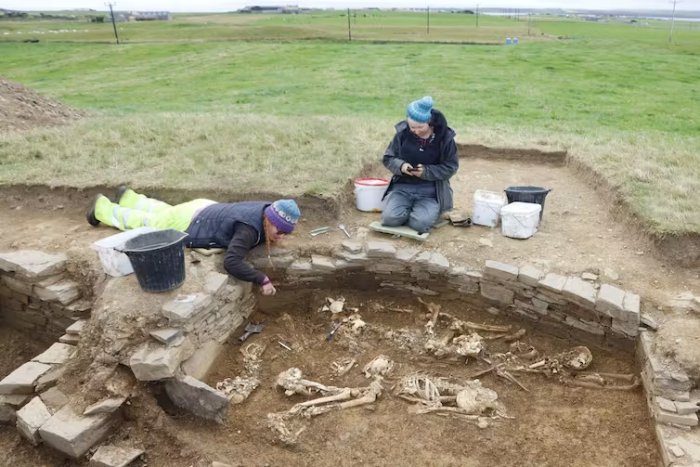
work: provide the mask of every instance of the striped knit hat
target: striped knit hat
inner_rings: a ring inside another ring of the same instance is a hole
[[[431,96],[426,96],[418,100],[411,102],[407,107],[407,117],[418,123],[429,123],[431,116],[431,112],[433,105],[433,100]]]
[[[274,202],[265,208],[264,213],[266,217],[277,229],[280,233],[289,234],[294,230],[300,216],[300,211],[295,201],[290,199],[282,199]]]

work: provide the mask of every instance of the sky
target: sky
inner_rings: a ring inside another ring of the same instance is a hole
[[[469,0],[465,1],[443,0],[285,0],[278,1],[270,0],[147,0],[109,0],[117,10],[165,11],[178,12],[233,11],[248,5],[297,5],[301,7],[346,8],[380,7],[385,8],[424,8],[428,5],[432,8],[446,7],[475,8],[478,2],[479,8],[552,8],[666,10],[670,12],[673,7],[673,0],[493,0]],[[63,10],[83,8],[105,11],[108,0],[0,0],[0,8],[23,10]],[[677,0],[676,10],[693,10],[700,11],[700,0]]]

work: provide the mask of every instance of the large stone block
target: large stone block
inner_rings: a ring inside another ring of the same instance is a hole
[[[35,397],[16,413],[16,427],[20,434],[36,447],[40,443],[41,439],[38,432],[39,428],[51,418],[51,414],[46,406],[39,397]]]
[[[28,296],[33,294],[33,285],[25,280],[20,280],[13,277],[9,275],[1,275],[0,280],[11,290],[17,293]]]
[[[485,278],[504,282],[511,281],[515,281],[518,279],[519,271],[518,267],[516,266],[492,260],[486,260],[483,274]]]
[[[219,273],[215,271],[211,271],[205,276],[204,292],[213,296],[217,296],[224,291],[224,289],[228,282],[229,276],[226,274]]]
[[[311,259],[312,268],[317,271],[326,272],[332,272],[336,270],[336,267],[334,259],[323,255],[312,254]]]
[[[39,433],[42,440],[51,447],[73,458],[78,458],[99,441],[115,426],[119,419],[118,415],[105,413],[89,416],[77,415],[70,406],[66,405],[41,426]]]
[[[204,378],[220,354],[224,347],[215,340],[211,340],[198,347],[190,358],[183,362],[182,367],[184,373],[198,379]]]
[[[445,256],[436,252],[424,251],[416,256],[414,260],[415,263],[424,267],[430,272],[444,272],[448,271],[450,266],[449,262]]]
[[[65,343],[56,342],[50,346],[47,350],[33,358],[32,361],[47,364],[61,364],[65,363],[72,358],[76,351],[76,347]]]
[[[190,376],[171,380],[167,382],[165,386],[166,392],[174,404],[179,407],[189,411],[195,415],[206,419],[213,420],[219,423],[223,423],[225,419],[229,403],[228,397],[222,392],[214,389],[202,382]]]
[[[523,266],[519,268],[518,275],[518,280],[522,283],[528,286],[533,287],[537,287],[539,282],[544,276],[544,272],[537,268],[533,266],[528,264]]]
[[[15,272],[20,275],[32,280],[38,280],[56,274],[62,273],[65,269],[67,257],[63,254],[50,254],[39,251],[31,250],[19,250],[19,251],[0,253],[0,270],[7,272]]]
[[[596,300],[597,292],[593,284],[578,277],[568,277],[562,291],[564,297],[585,308],[594,309]]]
[[[16,412],[33,397],[30,395],[0,395],[0,424],[9,423],[14,423],[16,418]]]
[[[396,246],[393,243],[384,241],[368,241],[366,245],[366,253],[369,258],[394,258],[397,252]]]
[[[190,356],[192,350],[191,345],[187,339],[184,339],[183,343],[179,345],[165,346],[159,343],[151,341],[144,344],[132,355],[129,361],[129,365],[136,378],[141,381],[153,381],[170,378],[174,377],[182,360]]]
[[[162,308],[162,314],[167,318],[174,322],[185,322],[194,318],[200,313],[206,310],[212,303],[212,295],[203,293],[195,293],[186,295],[178,295],[175,299],[165,303]]]
[[[509,305],[513,304],[514,296],[515,296],[514,292],[505,288],[500,285],[482,280],[480,284],[481,291],[481,295],[486,298],[503,304]]]
[[[602,284],[597,295],[595,309],[598,311],[614,318],[621,319],[622,317],[623,301],[625,294],[623,290],[608,284]]]
[[[0,394],[10,395],[15,394],[32,394],[34,391],[34,387],[37,381],[40,377],[51,369],[51,365],[31,361],[24,364],[5,377],[0,383]]]
[[[567,278],[561,275],[553,273],[548,273],[543,279],[538,282],[538,287],[548,291],[557,293],[561,293],[566,283]]]
[[[56,301],[64,305],[66,305],[77,299],[80,295],[79,284],[71,280],[66,279],[44,287],[38,285],[34,286],[34,294],[42,300],[47,301]]]

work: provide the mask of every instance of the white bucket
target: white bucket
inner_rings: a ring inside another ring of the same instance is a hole
[[[377,178],[359,178],[354,180],[355,189],[356,205],[357,209],[361,211],[374,212],[382,212],[384,205],[382,199],[389,184],[389,180]]]
[[[539,215],[542,208],[541,204],[531,203],[515,202],[501,208],[502,234],[508,237],[520,239],[526,239],[532,236],[537,230],[539,223]]]
[[[116,250],[116,248],[123,248],[127,241],[144,233],[156,231],[157,229],[150,227],[141,227],[115,234],[97,241],[92,244],[92,248],[97,251],[101,263],[106,274],[115,277],[125,276],[134,272],[130,260],[126,254]]]
[[[507,200],[503,193],[499,192],[494,192],[482,190],[476,190],[474,194],[474,202],[472,220],[473,224],[481,225],[490,227],[494,227],[498,224],[501,210],[501,208],[507,204]]]

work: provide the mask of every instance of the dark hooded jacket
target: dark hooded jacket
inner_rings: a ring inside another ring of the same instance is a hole
[[[453,195],[449,180],[457,171],[459,166],[456,144],[454,140],[456,133],[448,126],[446,118],[440,111],[433,109],[431,113],[431,125],[439,144],[440,151],[438,164],[425,165],[422,179],[435,182],[437,200],[440,207],[440,213],[453,208]],[[404,120],[395,125],[396,133],[386,150],[383,159],[383,164],[393,175],[388,188],[384,196],[387,196],[402,175],[401,166],[406,162],[401,156],[401,148],[407,138],[412,138],[408,123]]]

